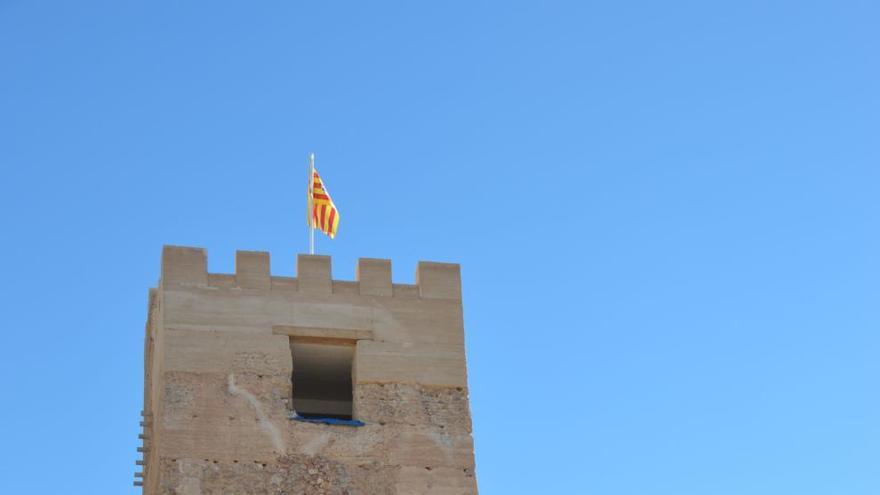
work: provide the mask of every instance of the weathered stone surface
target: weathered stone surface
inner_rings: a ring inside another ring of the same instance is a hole
[[[271,332],[271,327],[281,325],[333,329],[373,331],[375,341],[414,342],[463,345],[463,315],[460,303],[452,300],[429,300],[421,299],[364,297],[354,294],[334,294],[321,296],[289,290],[276,290],[274,278],[271,292],[242,291],[232,287],[207,287],[177,286],[164,290],[163,296],[166,312],[164,323],[178,329],[191,330],[231,330],[247,333]]]
[[[355,368],[358,383],[403,383],[439,386],[465,387],[467,385],[464,350],[463,346],[434,344],[381,342],[359,340],[357,346]]]
[[[270,267],[270,258],[269,253],[264,252],[246,251],[236,251],[236,270],[235,279],[238,286],[247,289],[256,289],[269,290],[271,282]]]
[[[264,334],[253,335],[227,331],[214,331],[196,332],[189,330],[179,330],[169,326],[165,332],[165,353],[164,370],[172,371],[215,372],[226,373],[230,372],[283,373],[289,375],[291,371],[291,363],[288,347],[288,338],[282,335]]]
[[[234,494],[477,494],[468,403],[459,266],[445,263],[419,263],[416,285],[392,284],[389,260],[360,259],[356,281],[332,281],[329,256],[299,256],[296,277],[271,277],[268,253],[238,251],[235,275],[207,273],[204,249],[165,247],[159,288],[150,291],[145,354],[144,493],[185,495]],[[303,395],[296,400],[316,408],[346,400],[350,386],[354,417],[366,423],[363,427],[334,426],[289,420],[296,376]],[[331,346],[326,354],[305,352],[308,345]],[[331,347],[339,345],[350,349],[347,355]],[[349,386],[345,366],[352,367]],[[340,397],[321,395],[331,390]]]
[[[161,279],[164,286],[171,286],[179,284],[186,285],[207,285],[207,258],[204,250],[200,248],[194,248],[171,246],[165,246],[162,255],[162,275]]]
[[[395,383],[383,384],[365,384],[358,384],[355,393],[355,404],[358,417],[364,421],[386,425],[431,426],[449,432],[470,433],[471,429],[468,399],[466,389],[459,387],[428,387]]]
[[[303,292],[325,295],[332,293],[331,270],[331,262],[330,257],[326,256],[310,255],[299,255],[297,259],[297,277],[299,281],[299,290]]]
[[[475,495],[477,491],[476,480],[472,469],[466,468],[459,468],[404,466],[399,470],[395,493],[411,495]]]
[[[342,463],[318,456],[293,455],[262,461],[199,459],[163,459],[160,468],[162,473],[160,491],[162,495],[238,495],[242,494],[259,495],[297,495],[301,494],[318,495],[392,495],[398,493],[395,484],[398,468],[371,463],[355,465]]]
[[[356,276],[358,282],[361,295],[389,296],[393,295],[392,287],[391,268],[391,264],[390,260],[361,258],[358,263],[357,267]]]
[[[448,299],[461,300],[461,282],[459,265],[447,263],[425,262],[419,262],[416,274],[416,284],[419,288],[420,297],[434,299]]]

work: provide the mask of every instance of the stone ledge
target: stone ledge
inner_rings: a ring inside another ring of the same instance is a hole
[[[272,327],[272,333],[276,335],[285,335],[291,337],[296,341],[312,342],[317,343],[330,343],[338,341],[346,341],[353,345],[359,340],[373,340],[373,332],[369,330],[328,328],[306,327],[296,326],[278,325]]]

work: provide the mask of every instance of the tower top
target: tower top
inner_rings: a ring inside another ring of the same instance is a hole
[[[362,258],[358,260],[355,281],[332,280],[329,256],[298,255],[295,277],[272,276],[268,252],[236,251],[235,274],[208,274],[206,252],[200,248],[169,246],[163,248],[160,282],[151,291],[146,329],[143,486],[145,493],[282,493],[365,494],[476,493],[464,345],[460,266],[450,263],[418,262],[415,284],[393,284],[390,260]]]

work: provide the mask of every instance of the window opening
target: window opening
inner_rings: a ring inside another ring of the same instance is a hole
[[[353,342],[343,341],[330,343],[299,340],[291,336],[290,343],[293,364],[292,379],[292,407],[297,414],[306,418],[321,418],[352,419],[353,388],[352,383],[352,365],[355,347]]]

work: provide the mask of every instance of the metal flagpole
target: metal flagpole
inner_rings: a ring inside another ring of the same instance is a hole
[[[308,206],[307,216],[309,227],[309,254],[314,255],[315,251],[314,223],[313,206],[313,199],[314,201],[313,190],[315,153],[314,152],[310,154],[309,167],[309,175]]]

